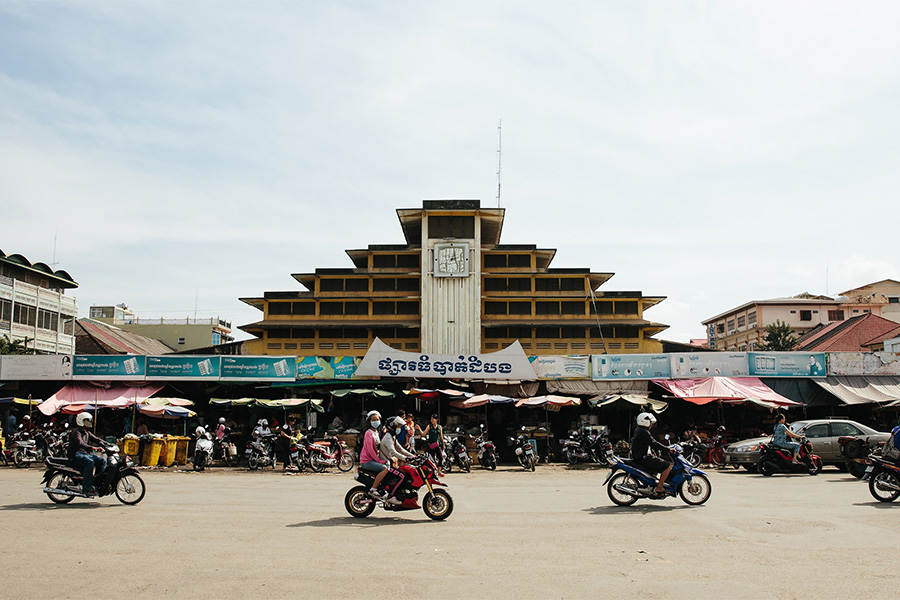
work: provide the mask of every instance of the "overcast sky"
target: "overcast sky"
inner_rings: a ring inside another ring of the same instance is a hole
[[[301,288],[289,274],[351,265],[343,249],[404,242],[394,209],[421,206],[421,199],[476,198],[496,206],[498,122],[502,118],[502,204],[507,210],[503,241],[559,248],[553,265],[617,273],[601,290],[637,290],[669,298],[645,315],[672,327],[656,337],[681,341],[705,335],[700,321],[749,300],[811,292],[834,294],[869,282],[900,276],[896,239],[900,174],[900,7],[896,2],[379,2],[4,2],[0,11],[0,249],[49,263],[54,257],[81,285],[74,293],[84,317],[92,304],[126,303],[144,317],[222,316],[243,325],[262,316],[237,298]]]

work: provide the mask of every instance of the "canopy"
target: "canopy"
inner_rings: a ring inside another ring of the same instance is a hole
[[[12,403],[25,405],[29,405],[29,402],[32,406],[36,406],[42,402],[42,400],[36,399],[29,400],[27,399],[12,397],[6,397],[4,398],[0,398],[0,405],[5,404],[12,404]]]
[[[147,405],[137,404],[137,410],[141,415],[158,418],[177,418],[194,417],[197,413],[183,406],[169,405]]]
[[[347,389],[331,390],[330,395],[337,397],[343,397],[349,394],[370,395],[386,398],[392,398],[396,395],[391,391],[379,389],[361,388],[357,388],[353,389]]]
[[[517,400],[515,406],[518,407],[524,406],[531,407],[536,407],[543,406],[548,404],[560,406],[564,406],[579,405],[581,402],[580,398],[572,397],[548,395],[547,395]]]
[[[633,393],[646,393],[648,389],[648,380],[610,380],[606,381],[574,380],[553,380],[546,382],[547,392],[596,397],[600,395],[616,393],[628,394]]]
[[[844,403],[850,405],[873,403],[888,403],[900,399],[900,377],[894,376],[830,376],[823,380],[815,379],[815,383],[838,398]]]
[[[479,407],[488,404],[506,404],[516,402],[513,398],[503,396],[482,394],[482,395],[473,396],[464,400],[458,400],[450,402],[451,406],[464,409]]]
[[[171,397],[154,397],[145,399],[139,402],[139,404],[147,406],[169,406],[180,407],[193,406],[194,402],[188,399]]]
[[[103,407],[122,408],[145,400],[161,390],[164,386],[152,384],[131,387],[119,384],[100,387],[83,383],[70,383],[38,406],[38,410],[49,416],[63,409],[68,415],[75,411],[75,407],[85,407],[89,405],[96,407]]]
[[[228,399],[224,399],[214,398],[210,400],[210,404],[218,406],[245,406],[254,403],[256,399],[252,398]]]
[[[738,403],[748,401],[770,407],[778,407],[795,406],[799,404],[776,393],[757,378],[751,377],[734,378],[730,377],[711,377],[698,379],[654,379],[653,382],[667,390],[675,396],[697,405],[702,405],[717,401],[722,401],[728,403]]]
[[[658,414],[666,410],[668,406],[668,402],[648,398],[647,396],[638,394],[624,394],[614,393],[595,397],[590,399],[589,404],[593,407],[609,407],[634,409],[635,406],[643,406],[649,404],[652,411]]]

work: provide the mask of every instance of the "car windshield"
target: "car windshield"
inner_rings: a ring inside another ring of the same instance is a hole
[[[796,422],[792,424],[791,424],[789,428],[793,433],[797,433],[800,429],[806,425],[806,422]]]

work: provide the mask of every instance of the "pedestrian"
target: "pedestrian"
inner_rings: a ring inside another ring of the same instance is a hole
[[[408,434],[407,435],[407,448],[411,453],[415,453],[415,438],[416,434],[422,435],[423,433],[420,427],[415,422],[413,413],[406,413],[406,422]]]
[[[426,450],[434,459],[437,466],[440,472],[443,463],[444,447],[444,443],[442,426],[438,425],[438,414],[432,414],[429,423],[422,435],[426,438]]]
[[[9,413],[6,424],[6,435],[9,436],[16,432],[17,422],[16,411],[12,410]]]

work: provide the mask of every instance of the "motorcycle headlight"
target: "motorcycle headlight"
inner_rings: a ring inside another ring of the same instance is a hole
[[[521,455],[523,454],[523,450],[521,447],[517,447],[515,450],[516,455]]]

